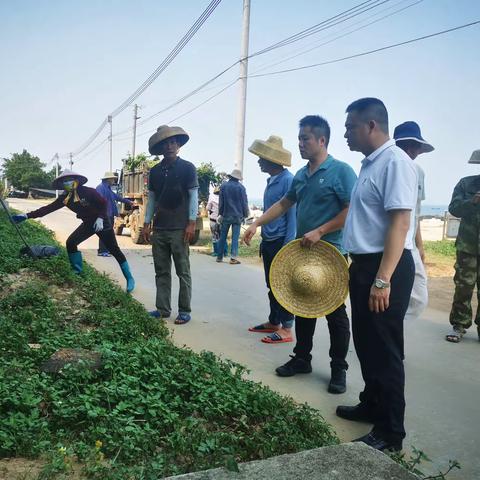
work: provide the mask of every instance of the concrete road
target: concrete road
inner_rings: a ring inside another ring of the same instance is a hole
[[[335,416],[335,407],[340,404],[356,404],[363,384],[357,359],[352,344],[349,354],[348,393],[336,396],[327,393],[326,389],[329,378],[328,333],[326,322],[318,320],[313,356],[313,373],[285,379],[275,375],[274,368],[286,362],[292,352],[293,344],[269,345],[260,342],[261,335],[247,332],[249,326],[265,321],[267,314],[267,300],[263,272],[259,265],[244,264],[233,266],[226,263],[217,264],[211,256],[193,252],[191,258],[193,281],[193,321],[184,326],[174,326],[171,319],[169,323],[174,343],[198,351],[207,350],[245,365],[251,370],[250,378],[263,383],[301,403],[305,402],[320,410],[327,421],[333,425],[342,440],[349,440],[369,431],[370,426],[345,421]],[[421,319],[406,324],[406,396],[407,400],[406,423],[408,435],[404,444],[407,448],[412,445],[425,451],[439,468],[445,467],[450,459],[458,459],[462,465],[461,470],[448,476],[453,479],[480,480],[480,458],[478,454],[480,421],[480,393],[479,366],[480,344],[473,329],[458,345],[445,342],[443,338],[448,328],[448,313],[428,308]],[[154,308],[155,289],[153,263],[150,246],[134,245],[126,235],[117,238],[131,266],[137,285],[133,296],[150,310]],[[123,285],[124,280],[114,259],[96,257],[97,239],[93,237],[80,245],[86,259],[98,269]],[[64,209],[43,218],[41,222],[56,233],[62,243],[78,222],[70,211]],[[41,205],[38,201],[11,199],[10,206],[26,212]],[[174,283],[172,305],[176,304],[177,282]]]

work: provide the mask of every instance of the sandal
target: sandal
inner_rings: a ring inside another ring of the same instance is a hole
[[[292,342],[294,338],[290,337],[282,337],[276,332],[273,333],[263,338],[260,340],[264,343],[272,344],[285,343]]]
[[[174,323],[178,325],[182,325],[188,323],[191,319],[191,315],[188,313],[180,313],[180,311],[177,317],[174,322]]]
[[[266,327],[264,324],[260,324],[260,325],[255,326],[248,329],[249,332],[268,333],[272,333],[276,331],[278,329],[274,329],[270,327]]]
[[[458,329],[454,327],[450,333],[445,336],[445,340],[452,343],[459,343],[465,333],[465,329]]]
[[[233,265],[241,264],[242,263],[238,260],[234,258],[231,258],[229,263]]]

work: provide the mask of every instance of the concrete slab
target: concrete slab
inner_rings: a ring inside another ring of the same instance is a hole
[[[220,468],[170,477],[163,480],[270,480],[274,479],[279,480],[385,480],[419,480],[417,476],[410,473],[393,461],[387,456],[361,443],[350,443],[341,445],[327,447],[269,458],[265,460],[248,462],[239,465],[239,472],[233,472]]]

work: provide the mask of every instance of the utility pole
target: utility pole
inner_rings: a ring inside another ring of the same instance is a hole
[[[239,101],[237,115],[237,143],[235,164],[235,168],[238,168],[243,174],[244,147],[245,139],[246,102],[247,94],[248,57],[249,45],[250,2],[250,0],[243,0],[243,19],[242,28],[241,53],[239,83]]]
[[[136,143],[136,133],[137,121],[140,117],[137,116],[138,110],[138,105],[136,104],[135,103],[134,108],[133,121],[134,119],[133,128],[133,133],[132,152],[132,157],[133,161],[135,159]]]
[[[110,114],[107,118],[109,125],[110,125],[109,136],[108,138],[110,146],[110,159],[109,164],[110,166],[109,171],[112,172],[113,170],[112,160],[113,154],[113,147],[112,140],[113,142],[112,133],[112,117]]]
[[[71,152],[69,155],[70,158],[69,163],[70,170],[74,169],[73,168],[73,162],[72,157],[73,159],[73,155]]]

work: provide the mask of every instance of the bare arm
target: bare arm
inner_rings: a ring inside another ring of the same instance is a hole
[[[243,241],[248,245],[255,234],[258,226],[261,226],[269,223],[282,215],[290,208],[295,204],[286,197],[284,197],[274,204],[256,220],[253,223],[246,231],[243,237]]]
[[[390,219],[390,223],[385,240],[384,250],[381,262],[376,277],[389,283],[404,250],[405,240],[409,229],[411,210],[393,210],[389,212]],[[370,311],[382,312],[389,308],[390,288],[379,289],[372,285],[370,293],[369,304]]]
[[[348,211],[348,206],[347,206],[342,210],[333,218],[324,224],[313,230],[307,233],[303,236],[302,243],[303,246],[311,246],[318,242],[325,235],[332,232],[342,229],[344,225]]]
[[[418,220],[417,228],[415,238],[415,244],[419,252],[422,262],[425,263],[425,255],[424,251],[422,235],[421,236],[420,220]]]

